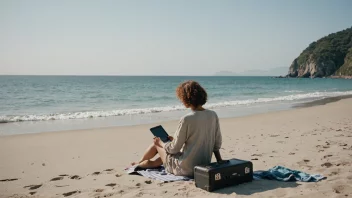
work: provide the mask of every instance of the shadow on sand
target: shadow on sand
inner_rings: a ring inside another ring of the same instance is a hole
[[[276,189],[279,188],[293,188],[302,185],[295,182],[287,182],[268,180],[254,180],[253,182],[241,184],[236,186],[229,187],[215,191],[212,193],[225,194],[230,194],[235,193],[239,195],[251,195],[257,193],[263,192]]]

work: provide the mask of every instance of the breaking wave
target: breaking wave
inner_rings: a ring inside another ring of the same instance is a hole
[[[70,113],[58,113],[43,115],[10,115],[0,116],[0,123],[18,122],[27,121],[39,121],[58,120],[79,119],[83,119],[103,117],[117,116],[130,115],[145,114],[163,112],[177,111],[186,109],[183,106],[180,105],[176,106],[155,107],[151,108],[127,109],[100,111],[74,112]],[[318,92],[299,94],[295,94],[283,96],[268,98],[261,98],[244,100],[226,101],[215,103],[211,103],[206,105],[207,108],[213,108],[233,106],[247,105],[265,103],[275,102],[280,101],[296,101],[308,99],[317,99],[337,96],[352,95],[352,91],[347,91],[345,92]]]

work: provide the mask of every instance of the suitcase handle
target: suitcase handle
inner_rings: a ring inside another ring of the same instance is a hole
[[[222,160],[216,163],[220,164],[225,164],[230,162],[230,160]]]

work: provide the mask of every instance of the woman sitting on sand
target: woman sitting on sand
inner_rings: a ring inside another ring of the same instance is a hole
[[[139,161],[138,166],[142,168],[154,168],[163,165],[167,172],[177,175],[186,176],[193,176],[193,170],[196,165],[205,165],[211,162],[212,155],[213,151],[218,162],[221,161],[221,156],[219,151],[222,142],[222,138],[220,130],[218,115],[213,111],[205,109],[202,106],[207,102],[207,93],[196,81],[186,81],[178,86],[176,90],[176,95],[186,108],[190,108],[193,111],[181,118],[178,128],[175,133],[174,137],[169,137],[171,141],[164,144],[159,138],[154,138],[154,142],[148,148],[140,161]],[[152,160],[156,154],[159,154],[159,158]],[[131,165],[137,164],[136,162]]]

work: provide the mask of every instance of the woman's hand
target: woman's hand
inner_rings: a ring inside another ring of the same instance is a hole
[[[154,145],[159,147],[164,148],[164,146],[165,144],[161,141],[159,137],[155,137],[154,140]]]
[[[172,141],[175,139],[171,136],[168,136],[169,140]]]

